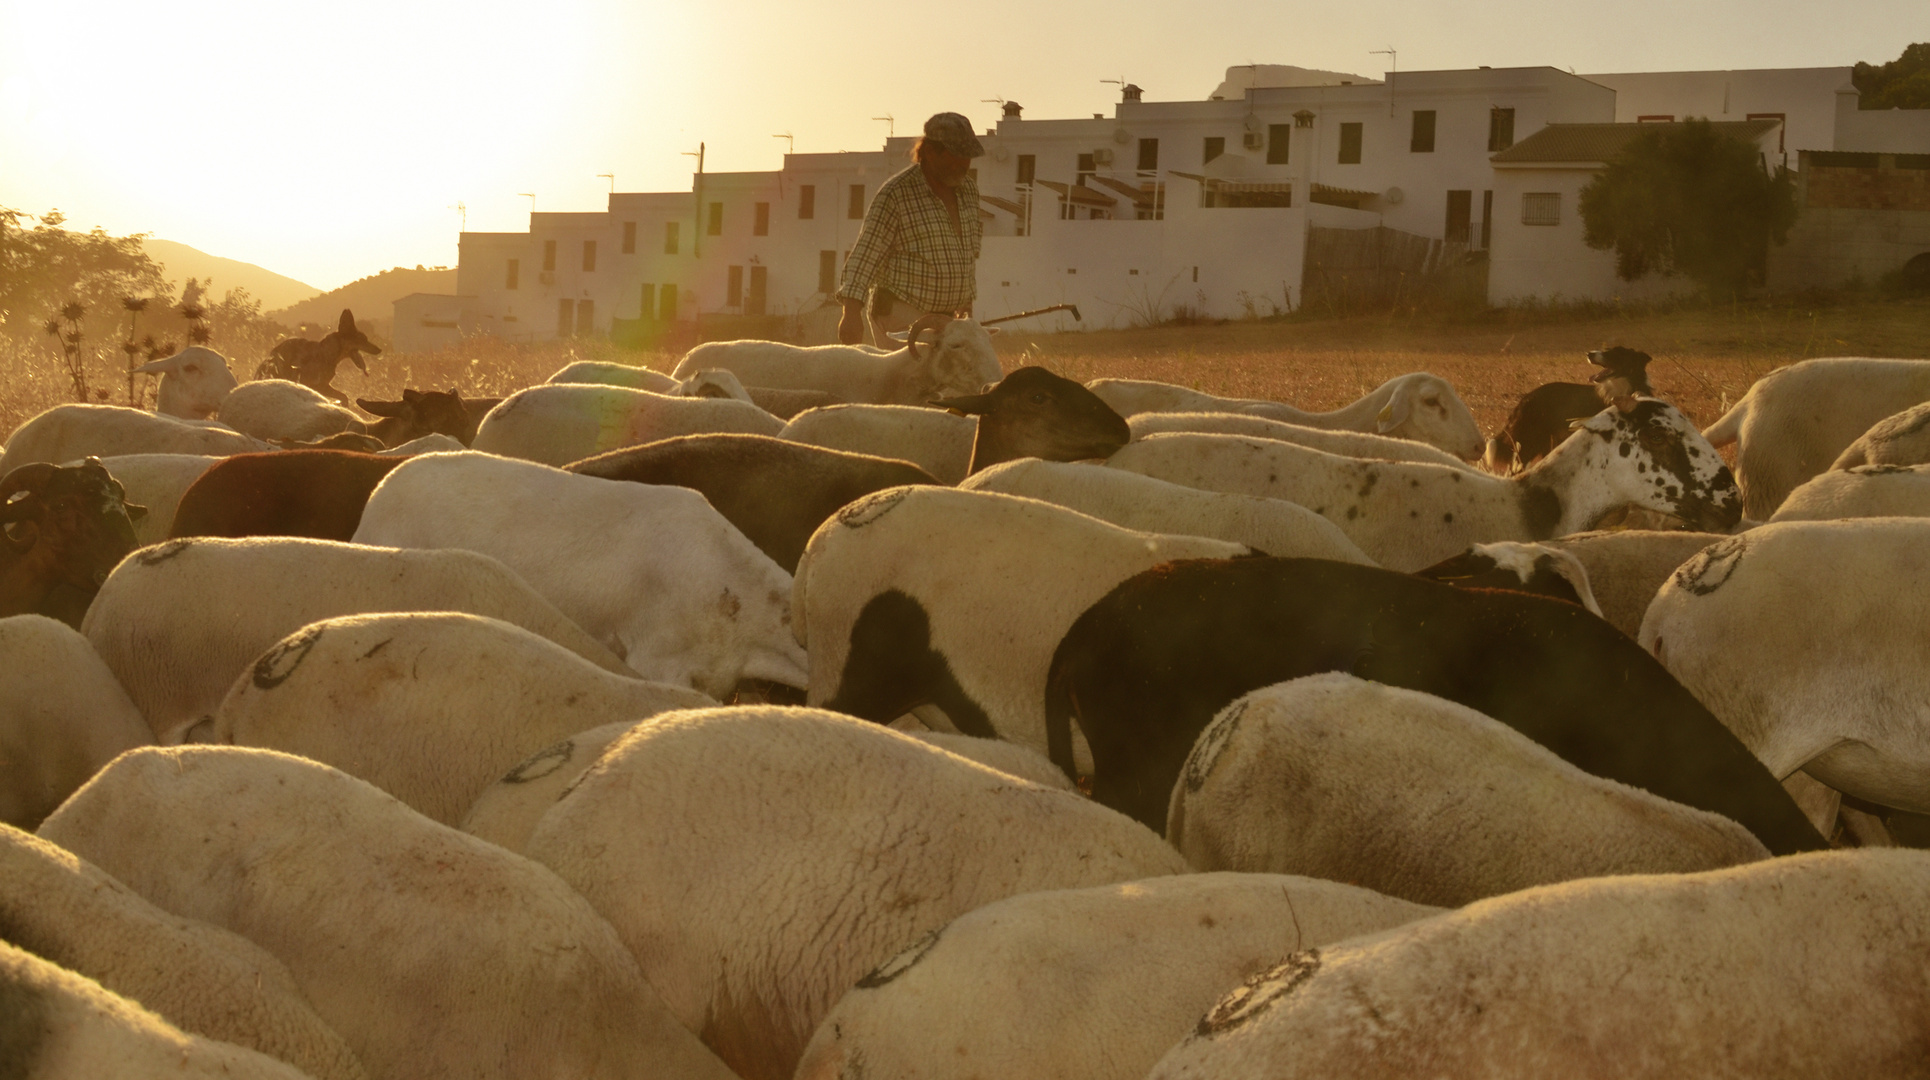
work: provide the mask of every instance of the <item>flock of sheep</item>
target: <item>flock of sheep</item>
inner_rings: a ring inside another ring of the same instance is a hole
[[[1330,414],[1123,379],[1079,384],[1034,366],[1003,372],[986,329],[958,319],[894,351],[730,341],[699,346],[671,373],[582,362],[498,401],[422,389],[350,410],[320,373],[237,384],[225,357],[193,347],[163,363],[157,411],[67,404],[23,423],[0,457],[0,1078],[447,1078],[1065,1078],[1930,1076],[1930,768],[1930,360],[1814,359],[1771,373],[1706,433],[1647,389],[1641,354],[1609,349],[1594,384],[1525,397],[1495,451],[1448,382],[1406,374]]]

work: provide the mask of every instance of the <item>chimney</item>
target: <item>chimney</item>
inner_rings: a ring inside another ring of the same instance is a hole
[[[1122,89],[1122,101],[1127,102],[1140,102],[1142,98],[1143,90],[1135,84],[1128,83]]]
[[[1010,120],[1017,120],[1021,118],[1022,106],[1018,103],[1014,101],[1008,101],[1003,104],[1003,118]]]

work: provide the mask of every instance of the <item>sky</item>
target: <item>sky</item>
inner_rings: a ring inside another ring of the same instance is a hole
[[[149,233],[329,288],[395,265],[455,265],[458,230],[525,231],[530,210],[601,211],[612,180],[620,191],[686,191],[700,141],[709,171],[775,170],[784,151],[877,150],[891,115],[904,133],[938,110],[964,111],[981,130],[996,121],[999,97],[1021,102],[1029,119],[1111,113],[1120,77],[1144,86],[1147,100],[1204,99],[1233,64],[1276,63],[1381,76],[1393,47],[1401,70],[1540,65],[1592,72],[1829,66],[1894,59],[1908,42],[1930,40],[1930,3],[1919,0],[1496,0],[1464,5],[1428,0],[1368,0],[1315,4],[1286,0],[975,0],[967,5],[775,0],[549,0],[545,4],[406,0],[211,0],[180,6],[121,0],[0,0],[0,205],[37,214],[57,206],[75,227]]]

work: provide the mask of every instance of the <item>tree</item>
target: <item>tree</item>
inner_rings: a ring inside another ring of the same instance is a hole
[[[1797,211],[1787,170],[1766,174],[1755,145],[1719,132],[1705,119],[1653,126],[1632,140],[1580,193],[1579,208],[1585,227],[1584,241],[1592,248],[1615,250],[1618,276],[1630,281],[1650,273],[1686,275],[1713,292],[1733,293],[1760,281],[1769,242],[1783,243]]]
[[[1860,109],[1930,109],[1930,43],[1914,43],[1906,47],[1898,59],[1881,65],[1858,62],[1853,69],[1852,82],[1861,93]]]

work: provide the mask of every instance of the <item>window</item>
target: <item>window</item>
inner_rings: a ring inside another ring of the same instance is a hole
[[[556,241],[547,239],[544,243],[543,266],[543,271],[554,271],[556,262]]]
[[[753,236],[765,236],[769,235],[770,207],[769,202],[759,202],[754,204],[754,213]]]
[[[597,243],[593,240],[587,240],[583,242],[582,257],[582,269],[586,272],[593,272],[596,268]]]
[[[678,306],[678,288],[673,284],[665,283],[660,290],[659,314],[660,320],[666,323],[674,322],[677,318]]]
[[[1077,155],[1075,184],[1082,187],[1089,186],[1088,181],[1094,174],[1096,170],[1096,155],[1091,153]]]
[[[803,220],[809,220],[814,218],[815,208],[815,185],[802,185],[799,189],[799,198],[798,219]]]
[[[1410,151],[1417,153],[1430,153],[1435,151],[1436,110],[1416,110],[1412,115],[1412,127],[1410,145]]]
[[[1554,226],[1560,224],[1561,206],[1561,193],[1524,193],[1522,197],[1522,224]]]
[[[1292,124],[1270,124],[1267,129],[1268,135],[1266,163],[1271,164],[1285,164],[1289,162],[1290,140]]]
[[[1493,190],[1483,190],[1480,244],[1481,249],[1487,249],[1491,247],[1493,208]]]
[[[745,305],[745,314],[760,316],[766,314],[766,300],[768,276],[768,268],[763,265],[751,265],[749,276],[749,287]]]
[[[1225,153],[1225,137],[1207,137],[1203,139],[1202,162],[1203,166]]]
[[[1340,123],[1339,138],[1338,164],[1356,164],[1361,162],[1362,138],[1363,123]]]
[[[1036,155],[1024,154],[1017,157],[1017,185],[1030,185],[1034,183],[1036,167]]]
[[[1449,190],[1446,194],[1446,216],[1444,238],[1448,243],[1467,243],[1471,240],[1472,190]]]
[[[835,250],[821,250],[819,254],[818,291],[828,296],[835,293],[837,285],[837,254]]]
[[[716,236],[721,235],[723,220],[723,207],[721,202],[710,202],[708,208],[707,235]]]
[[[1142,172],[1149,172],[1158,170],[1158,162],[1159,140],[1155,138],[1140,138],[1138,142],[1138,170]]]
[[[1636,123],[1672,123],[1675,119],[1674,115],[1670,114],[1643,114],[1636,118]]]
[[[664,254],[677,255],[679,248],[679,238],[680,222],[666,222],[665,232]]]
[[[634,254],[636,249],[636,222],[624,222],[623,227],[621,254]]]
[[[514,290],[519,288],[519,279],[520,259],[508,259],[506,267],[505,289]]]
[[[1511,108],[1491,108],[1488,152],[1499,152],[1511,147],[1515,140],[1514,132],[1515,110]]]
[[[566,298],[558,301],[557,337],[568,337],[572,335],[574,327],[575,301]]]
[[[640,286],[639,318],[645,320],[652,320],[655,316],[655,286],[649,282]]]
[[[865,204],[865,194],[864,185],[860,184],[849,185],[848,194],[847,219],[852,220],[862,220],[864,216]]]
[[[728,266],[727,275],[727,288],[726,307],[736,307],[742,305],[743,295],[743,267],[738,265]]]
[[[590,335],[594,328],[594,301],[587,299],[577,301],[576,308],[575,333],[582,336]]]

